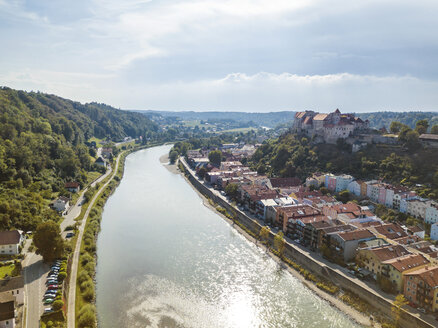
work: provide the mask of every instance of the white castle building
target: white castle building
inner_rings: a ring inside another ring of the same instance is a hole
[[[359,133],[366,132],[369,128],[369,124],[368,120],[364,121],[352,114],[343,114],[337,109],[332,113],[327,114],[319,113],[313,111],[297,112],[295,116],[295,120],[293,124],[293,130],[298,133],[306,135],[310,137],[316,136],[322,138],[325,143],[335,143],[340,138],[345,139]]]

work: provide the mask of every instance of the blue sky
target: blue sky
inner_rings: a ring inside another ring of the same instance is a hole
[[[180,1],[160,0],[49,0],[0,0],[0,35],[2,42],[0,54],[0,84],[14,88],[47,92],[83,102],[96,101],[127,109],[270,111],[311,109],[323,111],[339,108],[343,111],[414,110],[438,110],[438,19],[438,0],[370,0],[364,1],[330,0],[191,0]]]

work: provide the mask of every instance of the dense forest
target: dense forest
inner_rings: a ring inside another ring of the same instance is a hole
[[[18,228],[25,230],[33,230],[38,223],[51,218],[56,220],[57,214],[48,207],[50,200],[57,195],[65,192],[64,185],[66,181],[79,181],[83,185],[87,180],[88,172],[93,170],[93,152],[84,144],[90,137],[105,138],[117,141],[126,136],[155,135],[158,127],[146,117],[140,114],[118,110],[109,106],[93,103],[85,105],[48,94],[18,91],[3,87],[0,91],[0,229]]]

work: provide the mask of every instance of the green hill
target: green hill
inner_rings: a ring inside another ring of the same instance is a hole
[[[84,142],[91,137],[106,138],[117,141],[126,136],[136,136],[154,133],[158,129],[157,125],[141,114],[116,109],[106,105],[94,103],[83,104],[51,95],[40,93],[19,91],[1,87],[0,92],[0,229],[18,228],[31,231],[40,221],[57,217],[47,206],[52,197],[64,192],[64,182],[75,180],[84,184],[93,169],[92,164],[94,160],[90,155],[90,151]]]

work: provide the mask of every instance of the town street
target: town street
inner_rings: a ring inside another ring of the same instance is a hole
[[[26,319],[24,327],[33,328],[38,328],[40,327],[39,323],[40,317],[43,312],[43,307],[42,300],[45,289],[45,281],[50,268],[48,264],[43,263],[42,255],[38,255],[33,252],[28,252],[28,249],[33,239],[27,239],[23,252],[26,256],[22,263],[23,267],[25,290],[25,314]]]

